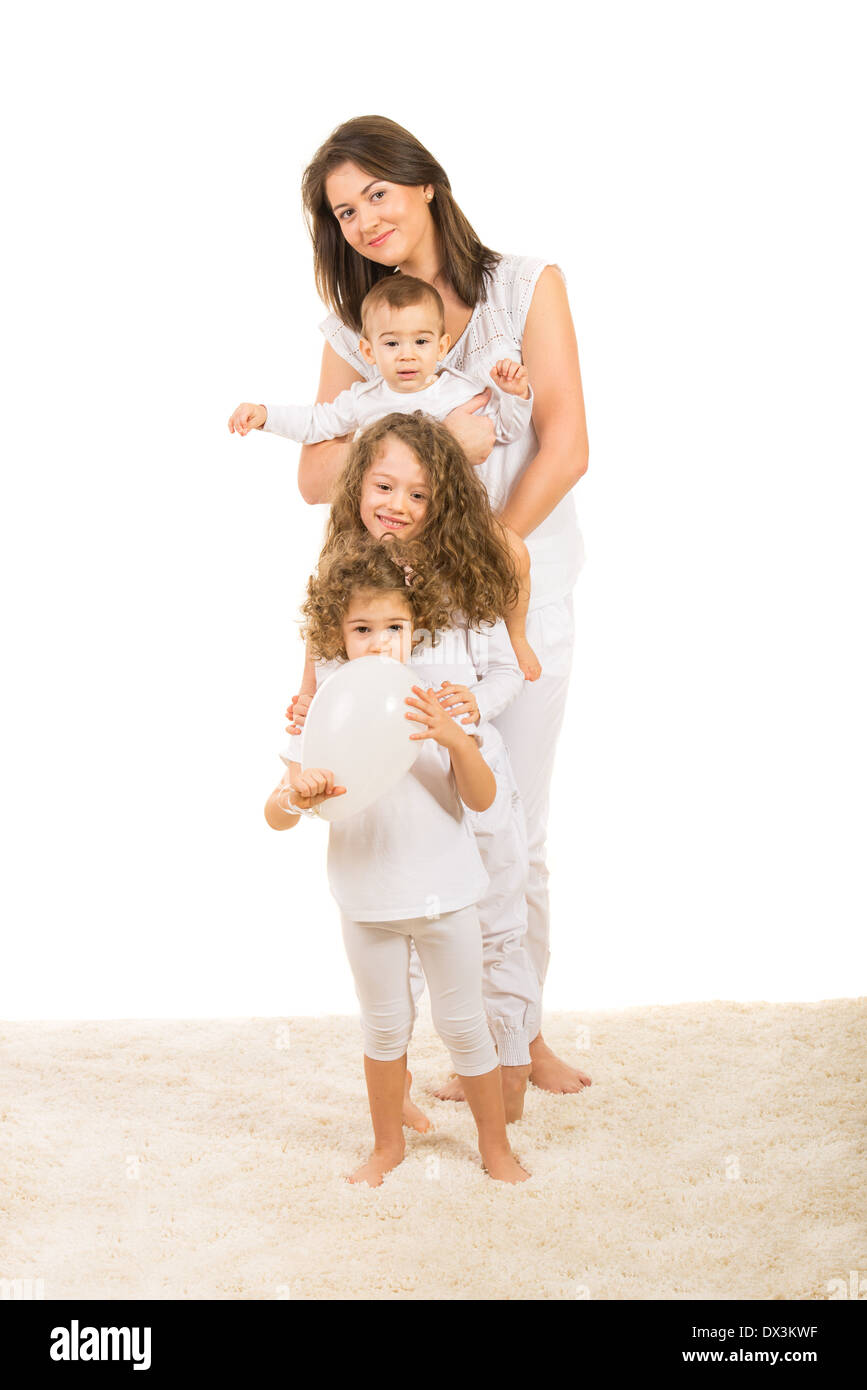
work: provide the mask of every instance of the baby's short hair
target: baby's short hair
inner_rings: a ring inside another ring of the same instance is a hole
[[[365,337],[369,336],[367,332],[368,320],[371,314],[384,306],[396,309],[410,308],[428,301],[437,314],[440,336],[445,333],[445,311],[442,299],[435,287],[420,278],[397,273],[383,277],[375,284],[365,297],[361,305],[362,331]]]

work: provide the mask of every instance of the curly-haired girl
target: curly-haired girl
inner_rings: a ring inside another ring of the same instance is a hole
[[[483,1009],[481,932],[475,905],[488,879],[463,808],[483,812],[496,799],[496,779],[479,751],[485,733],[468,734],[422,685],[414,685],[406,717],[423,725],[425,730],[406,735],[423,743],[415,764],[392,788],[365,809],[330,826],[328,869],[330,886],[341,910],[344,939],[362,1011],[365,1074],[375,1142],[370,1157],[348,1180],[376,1186],[404,1157],[402,1114],[406,1083],[406,1053],[414,1016],[410,982],[410,942],[414,943],[428,981],[435,1025],[451,1055],[476,1121],[483,1164],[492,1178],[514,1184],[530,1176],[512,1154],[507,1138],[498,1062]],[[448,610],[448,594],[439,594],[430,566],[421,568],[418,556],[364,536],[338,536],[310,581],[306,606],[308,640],[315,655],[351,661],[373,653],[408,662],[415,630],[432,632]],[[303,813],[314,813],[322,801],[345,793],[330,768],[302,768],[295,748],[282,782],[268,797],[264,815],[277,831],[294,827]],[[433,895],[441,906],[434,916],[429,909]]]
[[[540,984],[526,945],[528,850],[523,808],[505,745],[492,721],[519,695],[524,683],[502,617],[514,594],[515,577],[510,553],[483,486],[448,428],[420,414],[391,414],[367,429],[354,443],[335,491],[320,564],[341,547],[347,537],[370,537],[391,545],[412,543],[424,557],[423,568],[436,576],[448,612],[440,645],[415,652],[411,661],[427,684],[436,685],[436,702],[465,725],[486,722],[485,757],[498,783],[495,803],[483,813],[468,812],[490,885],[477,902],[484,949],[483,993],[491,1031],[497,1044],[507,1121],[520,1119],[530,1067],[530,1043],[541,1031]],[[301,690],[290,705],[290,733],[299,731],[316,688],[330,673],[327,663],[308,661]],[[442,1099],[461,1099],[460,1083],[451,1082],[436,1092]],[[414,962],[414,994],[420,993],[424,983]],[[419,1112],[408,1105],[407,1122],[420,1126]]]

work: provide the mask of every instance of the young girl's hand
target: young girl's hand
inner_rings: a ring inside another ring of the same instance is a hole
[[[406,718],[426,725],[426,732],[418,732],[410,734],[410,739],[417,740],[432,738],[441,746],[448,749],[456,748],[467,736],[455,722],[438,701],[436,692],[413,685],[414,696],[406,697],[406,704],[413,706],[413,712],[406,713]]]
[[[242,403],[233,413],[228,422],[229,431],[244,436],[252,429],[262,429],[268,416],[264,405]]]
[[[459,714],[463,716],[461,722],[465,724],[478,722],[479,716],[477,701],[469,688],[465,686],[443,681],[439,689],[435,692],[437,700],[452,716]]]
[[[522,364],[510,359],[501,359],[495,363],[490,375],[495,384],[504,392],[527,399],[530,394],[527,368]]]
[[[290,801],[301,810],[311,809],[324,801],[346,793],[346,786],[334,786],[334,773],[329,769],[313,768],[298,773],[288,783],[284,782],[277,798],[278,805],[285,811],[290,810],[286,802]]]
[[[284,714],[290,722],[286,727],[286,731],[293,735],[301,733],[313,696],[303,694],[293,696]]]

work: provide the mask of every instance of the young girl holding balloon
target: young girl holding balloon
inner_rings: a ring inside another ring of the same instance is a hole
[[[523,809],[505,744],[492,722],[518,695],[525,684],[501,616],[513,600],[516,582],[511,552],[490,507],[487,491],[448,428],[420,413],[388,415],[359,435],[336,485],[323,548],[323,560],[347,535],[403,544],[416,541],[424,548],[425,568],[435,573],[448,602],[448,629],[438,647],[419,650],[411,658],[420,678],[436,686],[436,702],[465,726],[485,721],[485,757],[497,780],[497,798],[487,810],[467,812],[490,884],[478,900],[484,955],[483,995],[490,1028],[497,1046],[507,1121],[520,1118],[530,1067],[529,1044],[540,1032],[540,985],[525,943],[527,924],[526,887],[528,854]],[[318,661],[290,705],[291,733],[299,732],[316,689],[334,670],[334,662]],[[416,963],[412,979],[416,998],[424,985]],[[418,1124],[418,1111],[411,1110],[407,1122]],[[436,1093],[451,1098],[446,1088]]]
[[[482,1005],[482,939],[475,905],[488,880],[463,808],[483,813],[496,800],[496,778],[480,752],[485,726],[468,734],[433,694],[413,684],[406,715],[421,731],[405,734],[423,745],[411,769],[377,799],[330,827],[328,866],[331,887],[341,909],[344,939],[362,1010],[365,1073],[375,1144],[370,1157],[348,1180],[376,1186],[405,1156],[402,1116],[406,1076],[406,1052],[414,1016],[409,970],[411,941],[415,944],[429,984],[434,1022],[451,1055],[477,1125],[480,1151],[486,1171],[496,1180],[515,1184],[529,1178],[508,1147],[498,1062]],[[448,622],[452,597],[422,552],[353,532],[333,536],[308,587],[306,635],[316,655],[345,662],[378,655],[408,663],[418,630],[434,634]],[[347,793],[329,767],[301,767],[296,746],[285,776],[266,802],[266,819],[275,830],[293,828],[303,814]]]

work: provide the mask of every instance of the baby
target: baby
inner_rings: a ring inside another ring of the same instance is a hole
[[[362,357],[381,374],[372,381],[357,382],[331,402],[306,406],[240,405],[228,421],[229,431],[245,436],[251,429],[262,429],[308,445],[356,433],[391,412],[410,413],[421,410],[440,421],[490,385],[440,363],[448,352],[451,340],[444,327],[444,305],[436,288],[418,278],[397,274],[379,279],[362,303],[363,335],[359,344]],[[490,374],[494,392],[481,413],[491,417],[497,442],[508,444],[518,439],[530,425],[534,399],[525,366],[506,357],[496,363]],[[542,668],[526,637],[526,617],[530,593],[530,555],[521,537],[507,526],[506,531],[518,572],[519,598],[504,620],[522,673],[527,680],[537,680]],[[395,519],[395,533],[399,535],[400,523]]]

